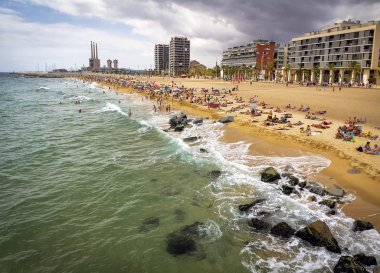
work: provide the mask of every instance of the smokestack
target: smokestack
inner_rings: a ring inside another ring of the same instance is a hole
[[[97,42],[96,45],[96,59],[98,59],[98,53]]]
[[[91,58],[93,58],[93,43],[91,40]]]

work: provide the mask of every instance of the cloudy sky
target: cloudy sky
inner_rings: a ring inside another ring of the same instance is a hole
[[[218,0],[40,0],[0,0],[0,71],[26,71],[49,68],[77,68],[87,64],[90,53],[90,41],[97,41],[99,50],[99,57],[103,66],[109,58],[119,60],[119,67],[139,69],[154,67],[153,59],[154,43],[168,43],[171,36],[187,36],[191,41],[191,57],[210,67],[215,64],[216,59],[220,62],[222,50],[230,46],[244,44],[257,38],[270,39],[279,42],[288,42],[292,37],[324,27],[334,22],[350,18],[363,21],[380,20],[380,0]]]

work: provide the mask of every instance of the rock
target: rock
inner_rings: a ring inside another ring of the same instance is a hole
[[[193,123],[194,124],[198,125],[203,124],[203,119],[202,118],[198,118],[194,120]]]
[[[208,175],[210,178],[215,179],[217,179],[220,175],[221,177],[222,172],[219,170],[214,170],[210,172],[209,171]]]
[[[325,199],[320,202],[319,203],[319,204],[324,205],[332,209],[336,206],[336,202],[332,200],[326,199]]]
[[[219,119],[219,122],[222,123],[226,123],[233,122],[234,121],[234,117],[233,116],[230,116],[226,117]]]
[[[199,238],[198,227],[203,224],[199,222],[196,222],[191,225],[184,226],[181,229],[168,234],[167,239],[167,252],[175,256],[193,252],[197,250],[198,247],[195,239]]]
[[[325,195],[325,191],[322,187],[318,186],[312,186],[308,188],[310,192],[314,193],[318,195],[323,196]]]
[[[280,222],[280,223],[272,227],[271,231],[271,234],[279,236],[285,238],[289,238],[294,235],[295,231],[292,227],[291,227],[285,222]]]
[[[157,217],[151,217],[144,219],[140,226],[139,227],[139,232],[146,232],[150,231],[159,226],[159,218]]]
[[[178,119],[176,115],[174,116],[172,116],[169,120],[170,128],[175,128],[178,124]]]
[[[308,197],[308,200],[312,202],[316,202],[317,200],[318,199],[314,196],[312,195]]]
[[[177,125],[176,127],[175,125],[174,131],[179,132],[183,131],[185,127],[184,125]]]
[[[369,222],[359,220],[355,220],[353,227],[353,231],[357,232],[358,231],[363,231],[367,230],[374,229],[374,226]]]
[[[299,182],[298,185],[299,187],[303,189],[304,188],[305,188],[307,183],[304,181],[303,182]]]
[[[333,209],[329,211],[326,213],[326,215],[331,216],[332,215],[336,215],[337,211],[336,213],[336,210]]]
[[[294,188],[294,187],[289,186],[285,185],[282,186],[282,191],[285,195],[289,195],[293,192]]]
[[[355,255],[354,254],[354,258],[361,263],[367,266],[377,265],[377,262],[375,257],[373,256],[368,256],[362,253],[359,254]]]
[[[239,205],[239,207],[238,207],[240,211],[244,211],[245,212],[249,210],[254,206],[257,204],[264,202],[267,199],[257,199],[252,202],[248,204]]]
[[[337,197],[343,197],[345,193],[343,189],[337,188],[327,188],[329,189],[325,189],[325,192],[329,195]]]
[[[206,149],[202,148],[200,148],[200,152],[203,153],[208,153],[208,151]]]
[[[251,226],[257,230],[268,230],[270,228],[270,224],[264,221],[257,218],[252,218],[250,222]]]
[[[281,178],[279,173],[272,167],[267,167],[261,174],[261,181],[266,182],[272,182],[276,181]]]
[[[182,140],[185,142],[193,142],[199,139],[197,138],[199,137],[193,136],[191,137],[187,137]]]
[[[359,262],[352,257],[350,256],[341,256],[334,268],[334,273],[369,273]]]
[[[282,174],[282,177],[287,178],[289,180],[289,184],[292,186],[296,186],[299,182],[299,179],[293,175],[288,173],[284,173],[286,174]]]
[[[301,229],[296,232],[296,236],[310,243],[311,245],[316,246],[324,247],[332,252],[341,253],[341,250],[336,240],[331,233],[330,229],[322,220],[318,220],[314,222]]]

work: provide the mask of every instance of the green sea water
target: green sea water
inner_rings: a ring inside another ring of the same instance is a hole
[[[4,74],[0,79],[0,272],[242,272],[330,272],[339,256],[320,249],[313,248],[296,239],[285,241],[264,233],[253,232],[247,224],[249,216],[238,212],[237,205],[259,197],[267,200],[259,209],[272,213],[269,219],[274,223],[285,219],[297,228],[317,218],[329,220],[338,241],[349,250],[365,248],[374,255],[379,255],[380,246],[372,241],[380,238],[377,232],[370,233],[364,238],[356,238],[343,232],[353,221],[341,214],[330,220],[307,201],[306,195],[297,200],[282,195],[276,187],[259,182],[259,172],[264,166],[273,165],[280,168],[290,163],[297,169],[313,173],[329,165],[329,161],[315,155],[296,158],[248,156],[246,143],[224,144],[217,140],[222,134],[222,126],[209,122],[180,134],[169,134],[162,131],[170,116],[151,113],[152,103],[136,95],[124,95],[73,79],[42,79],[14,77]],[[197,250],[189,254],[174,256],[167,252],[167,234],[197,221],[202,222],[201,237],[197,242]],[[202,141],[193,145],[185,144],[181,138],[195,134],[202,136]],[[220,178],[209,175],[212,170],[222,170]],[[210,151],[206,154],[199,153],[199,146]],[[131,118],[125,113],[132,111]]]

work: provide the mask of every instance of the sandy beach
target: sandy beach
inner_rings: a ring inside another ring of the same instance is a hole
[[[352,203],[344,205],[342,209],[348,215],[356,219],[370,221],[380,230],[380,200],[378,196],[380,189],[380,156],[366,154],[356,151],[356,147],[366,144],[366,139],[354,142],[349,142],[334,138],[338,127],[344,124],[349,117],[365,118],[367,123],[361,124],[364,133],[369,131],[374,135],[379,135],[380,99],[380,90],[375,88],[370,89],[358,88],[343,88],[340,92],[337,86],[324,89],[312,87],[261,82],[234,83],[217,80],[158,78],[139,78],[138,80],[170,85],[174,83],[179,86],[198,89],[204,88],[208,89],[231,90],[238,85],[238,90],[225,95],[225,99],[234,102],[218,109],[209,109],[208,107],[186,101],[171,100],[164,103],[172,105],[172,110],[182,110],[190,115],[206,117],[216,120],[226,116],[235,116],[235,121],[228,124],[223,140],[227,142],[244,141],[250,143],[259,141],[259,152],[264,155],[278,154],[291,156],[298,152],[309,152],[322,155],[332,161],[330,166],[317,175],[316,180],[321,182],[326,186],[335,186],[341,187],[347,192],[352,193],[357,197]],[[257,105],[263,101],[267,104],[266,109],[262,109],[264,113],[272,110],[274,115],[280,116],[285,113],[291,113],[294,118],[290,119],[293,124],[300,120],[304,125],[294,126],[288,130],[277,130],[284,125],[266,126],[262,125],[267,117],[267,113],[255,118],[246,113],[252,103],[248,101],[256,95]],[[320,118],[332,123],[328,129],[323,129],[311,127],[313,131],[322,133],[310,136],[300,132],[300,128],[320,122],[319,120],[310,120],[305,118],[306,113],[297,110],[302,105],[310,108],[309,112],[326,111],[324,115],[316,115]],[[134,92],[134,90],[119,87],[117,92]],[[295,105],[295,109],[284,109],[287,104]],[[379,140],[371,140],[371,145],[380,144]],[[235,97],[241,98],[243,102],[234,101]],[[277,107],[281,109],[281,114],[274,111]],[[231,108],[240,108],[232,112]],[[258,144],[254,147],[257,151]]]

